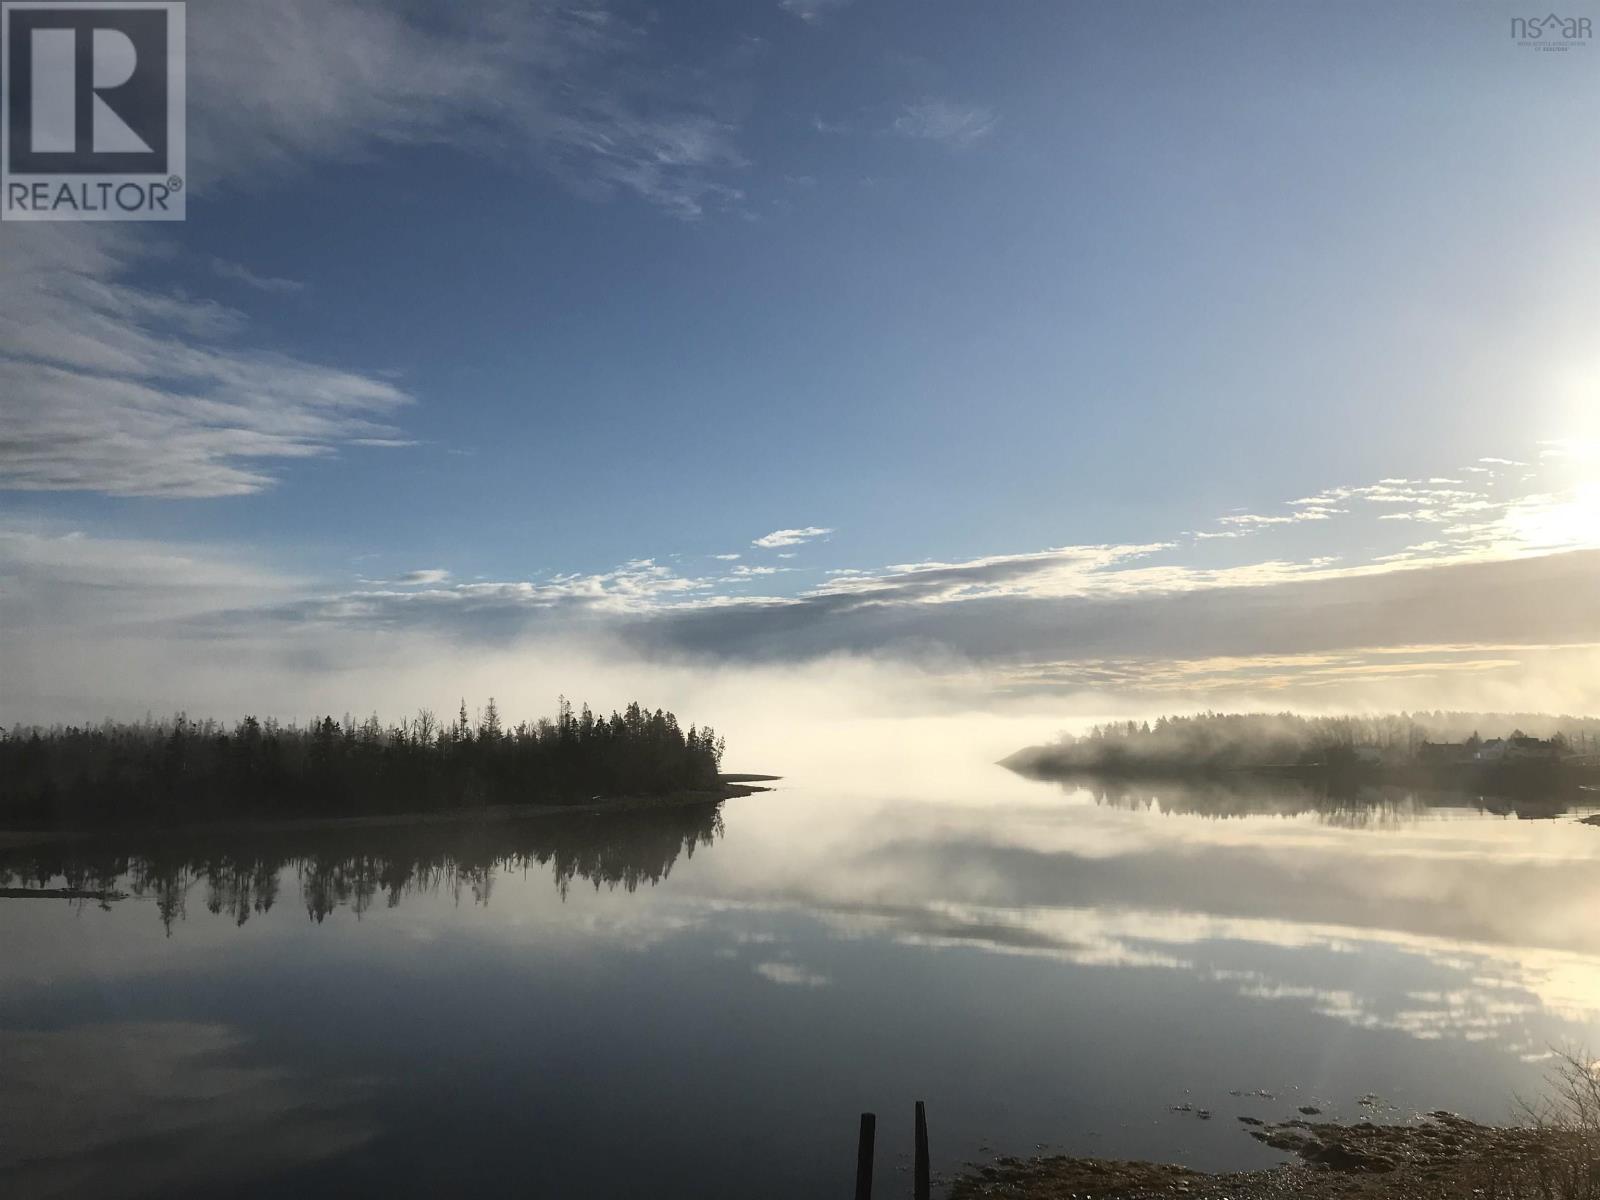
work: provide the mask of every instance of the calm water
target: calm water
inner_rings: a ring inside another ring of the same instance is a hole
[[[548,1196],[816,1197],[849,1195],[857,1112],[878,1111],[882,1194],[907,1192],[912,1100],[928,1101],[936,1166],[1040,1148],[1234,1168],[1277,1160],[1242,1133],[1236,1115],[1283,1118],[1305,1103],[1345,1118],[1447,1106],[1484,1119],[1505,1118],[1514,1093],[1537,1091],[1549,1044],[1600,1039],[1600,829],[1407,800],[1315,807],[1282,792],[1093,794],[966,763],[882,782],[821,768],[795,771],[776,792],[705,809],[610,818],[560,817],[480,829],[428,829],[115,845],[35,863],[11,853],[0,920],[0,1192],[9,1196],[450,1194],[505,1186]],[[104,902],[14,897],[14,889],[73,886],[110,892]]]

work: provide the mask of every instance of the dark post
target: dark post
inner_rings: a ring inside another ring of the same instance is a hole
[[[862,1113],[860,1119],[855,1200],[871,1200],[875,1131],[875,1113]]]
[[[915,1104],[915,1149],[914,1172],[914,1200],[930,1200],[930,1178],[928,1137],[924,1102],[919,1100]]]

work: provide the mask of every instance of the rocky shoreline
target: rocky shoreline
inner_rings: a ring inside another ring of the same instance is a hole
[[[1441,1110],[1410,1124],[1335,1123],[1300,1119],[1271,1124],[1240,1117],[1251,1137],[1297,1157],[1291,1164],[1252,1172],[1210,1174],[1175,1165],[1068,1157],[1000,1158],[955,1180],[948,1200],[1132,1200],[1177,1196],[1192,1200],[1261,1200],[1292,1196],[1315,1200],[1326,1198],[1403,1197],[1410,1200],[1564,1200],[1569,1190],[1549,1185],[1564,1178],[1587,1178],[1595,1163],[1595,1146],[1575,1134],[1530,1128],[1482,1125]]]

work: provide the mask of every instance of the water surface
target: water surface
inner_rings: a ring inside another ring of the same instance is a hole
[[[1600,831],[1563,815],[1539,820],[1464,797],[1371,796],[1330,802],[1274,788],[1247,794],[1166,786],[1086,788],[1028,781],[979,762],[867,780],[831,767],[796,771],[774,792],[707,807],[607,817],[563,816],[499,825],[143,840],[11,853],[0,858],[0,1192],[10,1195],[422,1195],[511,1186],[537,1196],[808,1197],[849,1194],[857,1112],[877,1111],[882,1194],[907,1192],[912,1100],[928,1101],[936,1167],[1038,1148],[1239,1168],[1277,1160],[1241,1132],[1237,1115],[1282,1119],[1304,1104],[1350,1119],[1446,1106],[1482,1119],[1505,1119],[1516,1092],[1536,1092],[1550,1044],[1600,1040]],[[96,893],[78,901],[17,895],[41,887]]]

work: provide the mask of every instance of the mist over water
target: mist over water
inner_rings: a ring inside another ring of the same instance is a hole
[[[1600,1035],[1600,829],[1494,813],[1473,798],[1404,796],[1330,806],[1283,793],[1220,799],[1182,786],[1081,788],[1029,781],[990,764],[1017,741],[980,723],[839,721],[730,765],[784,769],[778,791],[699,808],[600,817],[569,814],[491,825],[134,841],[7,852],[0,912],[0,1022],[6,1047],[0,1187],[21,1195],[345,1194],[376,1182],[400,1195],[522,1182],[539,1194],[617,1196],[649,1173],[662,1196],[815,1196],[848,1190],[857,1112],[880,1113],[879,1183],[899,1188],[914,1098],[928,1101],[936,1167],[1035,1149],[1180,1160],[1203,1168],[1266,1164],[1277,1157],[1245,1136],[1235,1117],[1287,1118],[1303,1103],[1346,1118],[1449,1107],[1484,1120],[1508,1117],[1515,1093],[1537,1091],[1547,1047]],[[78,901],[17,896],[44,886],[104,893]]]

